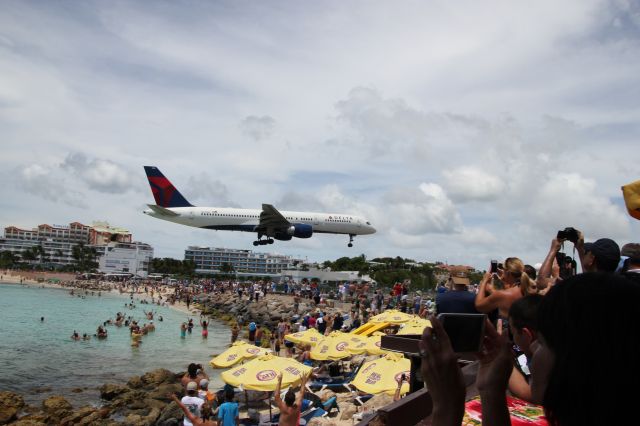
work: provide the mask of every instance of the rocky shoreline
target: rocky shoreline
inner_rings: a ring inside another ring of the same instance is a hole
[[[115,384],[111,383],[99,386],[101,401],[96,401],[96,405],[75,408],[62,396],[57,395],[46,398],[39,407],[27,405],[22,396],[14,392],[0,391],[0,425],[8,424],[16,426],[67,425],[84,425],[113,426],[118,425],[141,426],[157,425],[164,426],[181,424],[182,414],[178,405],[166,398],[169,393],[182,394],[180,379],[185,373],[174,373],[165,369],[157,369],[138,376],[131,377],[126,383]],[[236,322],[240,317],[246,324],[251,321],[261,324],[266,330],[274,330],[281,319],[290,320],[295,314],[302,315],[321,309],[325,314],[346,313],[332,301],[316,306],[310,299],[301,299],[295,312],[293,297],[288,295],[270,294],[256,302],[250,301],[246,295],[239,299],[236,293],[227,292],[222,294],[208,295],[192,305],[192,312],[200,311],[205,315],[222,321],[230,325]],[[348,401],[351,397],[350,393],[337,394],[340,412],[336,418],[314,419],[314,424],[334,425],[351,424],[355,406]],[[388,395],[380,395],[367,402],[368,407],[380,407],[392,401]],[[319,396],[324,400],[336,395],[330,391],[325,391]],[[265,337],[263,344],[268,347],[269,340]]]
[[[165,369],[159,369],[132,378],[125,384],[106,384],[99,387],[103,406],[86,406],[74,409],[70,403],[62,396],[51,396],[44,400],[40,407],[26,405],[22,396],[12,392],[0,391],[0,425],[8,424],[16,426],[67,425],[83,425],[112,426],[125,424],[130,426],[157,425],[174,425],[183,418],[179,407],[166,396],[170,393],[182,393],[180,379],[184,373],[177,374]]]

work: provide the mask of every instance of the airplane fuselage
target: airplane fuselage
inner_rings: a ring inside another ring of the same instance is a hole
[[[214,207],[176,207],[167,209],[177,215],[171,216],[159,213],[149,209],[143,212],[148,215],[160,219],[184,225],[207,229],[254,232],[259,224],[262,210],[256,209],[222,208]],[[291,224],[303,224],[310,225],[315,233],[324,233],[358,235],[366,235],[376,233],[375,228],[365,219],[358,216],[343,214],[334,214],[307,212],[279,211]]]

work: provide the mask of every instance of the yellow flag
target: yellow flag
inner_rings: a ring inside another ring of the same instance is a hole
[[[640,180],[639,180],[632,183],[622,186],[623,195],[625,200],[626,206],[630,215],[636,219],[640,220]]]

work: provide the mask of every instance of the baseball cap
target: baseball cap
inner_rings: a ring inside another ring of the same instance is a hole
[[[620,248],[616,242],[607,238],[601,238],[592,243],[584,243],[584,251],[592,253],[596,260],[599,269],[607,271],[613,272],[620,260]]]
[[[189,391],[196,391],[198,388],[198,386],[196,382],[192,381],[188,383],[187,386],[186,390]]]
[[[200,388],[205,389],[208,387],[209,381],[206,379],[202,379],[199,384],[200,384]]]

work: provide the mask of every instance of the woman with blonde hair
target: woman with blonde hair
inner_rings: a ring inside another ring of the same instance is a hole
[[[526,295],[537,293],[536,288],[536,283],[528,275],[525,271],[525,265],[519,258],[511,257],[505,260],[503,269],[498,269],[498,273],[487,272],[481,281],[475,301],[476,308],[479,312],[488,313],[498,308],[500,317],[504,319],[508,319],[508,313],[512,303],[516,300]],[[505,288],[497,289],[491,283],[495,275]]]

